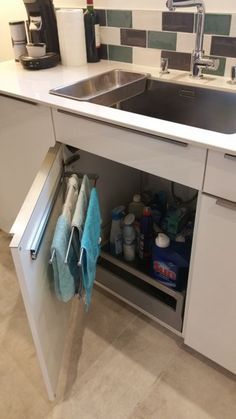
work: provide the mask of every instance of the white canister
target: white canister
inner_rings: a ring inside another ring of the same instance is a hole
[[[15,61],[19,62],[20,56],[25,55],[27,55],[26,44],[21,42],[15,42],[13,46],[14,55],[15,57]]]
[[[25,25],[25,22],[23,21],[11,21],[10,23],[9,21],[10,32],[13,45],[16,42],[26,43],[27,41]]]

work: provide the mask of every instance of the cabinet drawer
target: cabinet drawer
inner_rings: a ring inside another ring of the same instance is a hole
[[[209,151],[206,169],[206,173],[204,185],[204,191],[216,196],[217,196],[236,202],[236,154],[231,154],[223,153],[215,151]]]
[[[95,120],[65,111],[59,110],[53,110],[53,116],[57,141],[68,144],[94,154],[126,165],[178,183],[198,189],[202,189],[203,179],[205,167],[206,154],[206,150],[179,141],[171,140],[148,134],[142,133]]]

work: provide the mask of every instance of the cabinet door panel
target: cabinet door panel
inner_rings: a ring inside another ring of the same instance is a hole
[[[63,199],[61,190],[55,203],[41,243],[37,258],[36,260],[32,260],[30,251],[33,240],[43,218],[49,202],[55,194],[60,180],[62,168],[60,146],[58,145],[49,152],[35,180],[15,223],[13,227],[14,233],[13,239],[10,245],[29,322],[39,362],[50,401],[53,400],[55,396],[59,373],[62,361],[63,351],[68,325],[71,307],[70,303],[66,304],[58,301],[55,296],[53,281],[52,268],[48,263],[50,256],[50,248],[56,221],[61,211]]]
[[[49,147],[55,144],[51,114],[50,109],[43,106],[18,100],[0,95],[0,196],[0,228],[8,232],[12,225],[17,214],[47,152]]]
[[[188,309],[186,313],[185,326],[185,343],[229,370],[236,374],[236,306],[235,302],[236,290],[236,280],[235,267],[236,247],[235,243],[236,233],[236,205],[207,195],[203,195],[200,206],[200,210],[196,244],[193,259],[192,277],[189,291],[188,304]]]
[[[232,154],[223,153],[218,151],[209,150],[208,155],[204,185],[204,191],[210,194],[218,196],[232,201],[236,201],[236,153]]]
[[[53,116],[57,141],[74,146],[80,149],[134,168],[142,171],[198,189],[202,189],[206,157],[206,150],[178,141],[171,140],[120,127],[77,115],[63,110],[53,110]]]

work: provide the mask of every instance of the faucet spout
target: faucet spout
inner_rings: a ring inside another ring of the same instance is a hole
[[[189,7],[197,7],[196,24],[196,35],[195,46],[194,50],[192,54],[191,65],[191,73],[193,77],[202,77],[202,68],[210,68],[213,70],[217,70],[219,65],[219,61],[204,56],[203,44],[204,38],[205,11],[205,6],[203,0],[167,0],[166,4],[167,8],[171,11],[175,11],[176,8]]]

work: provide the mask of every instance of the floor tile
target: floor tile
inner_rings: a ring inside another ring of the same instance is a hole
[[[161,379],[154,384],[147,398],[137,405],[129,419],[168,419],[172,418],[177,419],[234,419],[236,416],[236,383],[234,378],[204,358],[184,348],[182,350],[169,365],[167,371],[162,374]]]
[[[164,419],[236,419],[236,383],[232,375],[184,346],[182,340],[157,324],[98,289],[93,291],[93,303],[88,314],[85,313],[83,307],[75,300],[59,384],[57,400],[52,403],[48,401],[27,320],[23,303],[8,246],[10,237],[0,232],[0,284],[1,288],[0,301],[0,418],[9,419]]]

